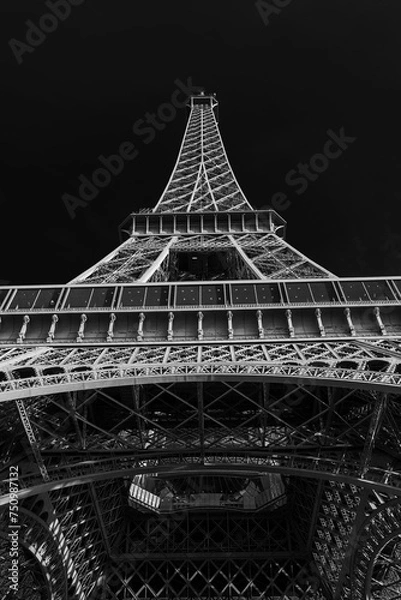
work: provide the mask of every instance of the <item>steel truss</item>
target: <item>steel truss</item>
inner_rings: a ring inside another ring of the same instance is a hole
[[[164,600],[173,597],[208,600],[222,598],[231,598],[235,600],[246,598],[254,599],[264,597],[269,598],[309,600],[323,600],[324,596],[308,582],[309,566],[303,559],[259,559],[255,557],[237,559],[233,558],[219,559],[208,556],[199,560],[163,560],[145,561],[136,566],[129,562],[110,569],[107,577],[108,581],[104,589],[108,597],[114,600],[119,600],[125,597],[136,598],[150,598],[156,596]],[[101,592],[97,598],[101,598]]]
[[[159,201],[155,207],[154,212],[188,211],[195,212],[211,210],[218,211],[233,211],[246,208],[252,210],[251,206],[240,188],[228,161],[218,127],[214,111],[215,101],[211,101],[207,104],[192,104],[191,112],[178,158],[171,177]]]
[[[284,241],[285,221],[272,211],[254,212],[234,177],[225,152],[215,116],[216,97],[202,94],[190,97],[190,115],[180,152],[169,182],[154,210],[130,216],[129,239],[66,286],[0,288],[0,415],[0,586],[3,594],[7,582],[10,467],[18,463],[19,534],[22,596],[30,600],[101,600],[197,599],[212,600],[381,600],[401,598],[401,408],[399,391],[401,382],[401,285],[397,278],[340,280]],[[116,334],[126,321],[127,337],[121,341]],[[205,335],[207,321],[212,324],[213,336]]]
[[[242,378],[268,378],[288,382],[373,389],[397,393],[401,380],[401,356],[396,342],[382,341],[348,341],[332,342],[230,345],[184,345],[121,347],[96,347],[68,349],[60,348],[17,349],[4,351],[0,364],[10,377],[0,383],[0,401],[92,388],[151,383],[161,381]]]
[[[290,511],[298,501],[298,487],[289,489],[291,501],[273,515],[266,512],[257,515],[230,513],[203,513],[176,512],[162,519],[147,515],[135,516],[127,521],[127,529],[124,543],[116,547],[106,589],[111,598],[124,598],[124,593],[137,597],[157,597],[215,598],[219,597],[250,598],[264,597],[267,591],[269,597],[311,599],[322,599],[317,576],[313,574],[313,567],[305,558],[305,535],[290,518]]]
[[[98,263],[70,282],[71,284],[86,283],[112,283],[166,281],[180,279],[178,274],[172,276],[169,268],[177,254],[187,252],[221,252],[220,260],[224,261],[229,250],[235,255],[238,262],[235,275],[231,273],[231,279],[263,279],[268,277],[273,279],[334,277],[331,273],[309,259],[276,234],[252,233],[246,234],[210,236],[195,235],[182,238],[171,236],[170,240],[160,236],[133,237],[126,241],[113,252]],[[225,265],[222,261],[220,278],[223,278]]]
[[[97,580],[104,570],[108,553],[108,544],[116,539],[122,521],[121,482],[109,481],[73,487],[66,494],[61,491],[56,491],[28,498],[19,503],[18,513],[14,513],[18,524],[19,566],[19,592],[24,599],[42,599],[47,580],[49,587],[49,598],[56,600],[65,600],[66,596],[85,600],[94,588]],[[0,556],[0,571],[1,591],[10,590],[10,598],[14,597],[7,578],[12,559],[10,555],[10,540],[6,538],[10,530],[10,516],[8,511],[5,507],[0,514],[1,521],[0,538],[1,547]],[[108,528],[106,533],[104,521]],[[96,497],[96,503],[92,500]]]
[[[36,457],[41,453],[37,472],[23,477],[20,483],[21,488],[53,489],[63,482],[71,484],[77,477],[90,481],[100,477],[176,470],[180,464],[187,472],[207,468],[220,473],[222,469],[231,469],[235,472],[284,472],[294,474],[303,473],[326,479],[328,473],[338,480],[359,483],[399,493],[400,471],[398,461],[401,437],[398,396],[383,397],[374,392],[355,389],[311,387],[298,384],[271,383],[268,392],[262,383],[249,380],[244,382],[204,382],[201,387],[188,383],[155,384],[137,388],[125,387],[40,397],[26,404],[31,429],[35,434]]]
[[[3,509],[0,513],[0,588],[3,598],[16,598],[18,593],[21,598],[28,600],[40,600],[44,589],[48,588],[49,593],[54,600],[65,600],[67,591],[67,573],[61,550],[56,538],[49,529],[45,520],[33,512],[20,505],[18,509],[17,518],[19,529],[11,528],[8,509]],[[13,558],[18,561],[17,593],[11,586],[12,581],[10,577]],[[12,547],[9,534],[18,532],[17,541]],[[17,559],[15,556],[13,548],[17,548]],[[37,508],[39,502],[35,502]]]

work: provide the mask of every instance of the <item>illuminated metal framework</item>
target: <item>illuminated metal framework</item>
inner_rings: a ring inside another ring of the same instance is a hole
[[[170,180],[154,210],[131,214],[120,228],[128,238],[109,255],[66,285],[0,287],[0,587],[3,600],[10,597],[9,485],[18,493],[20,592],[26,600],[149,599],[383,600],[401,598],[401,284],[401,277],[339,278],[296,250],[285,241],[285,221],[273,211],[254,211],[240,188],[227,159],[216,120],[216,97],[199,93],[189,99],[190,114],[181,149]],[[11,478],[10,467],[18,465],[18,479]]]

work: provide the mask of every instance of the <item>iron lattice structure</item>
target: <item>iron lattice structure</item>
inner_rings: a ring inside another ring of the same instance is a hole
[[[189,98],[190,114],[179,156],[168,184],[154,210],[131,214],[120,230],[128,238],[108,256],[65,286],[0,287],[0,407],[1,429],[0,598],[15,597],[10,585],[12,518],[18,522],[19,595],[27,600],[148,599],[384,600],[401,598],[401,403],[401,278],[338,278],[285,242],[285,221],[272,210],[254,211],[237,183],[225,153],[216,118],[217,98],[202,93]],[[11,493],[19,498],[18,513],[12,511]]]

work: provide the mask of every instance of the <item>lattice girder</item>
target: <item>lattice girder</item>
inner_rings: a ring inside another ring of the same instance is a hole
[[[188,252],[201,252],[206,253],[218,250],[226,253],[230,250],[238,254],[238,258],[248,265],[249,271],[247,277],[240,271],[232,274],[231,279],[265,279],[322,278],[333,277],[332,273],[317,264],[295,249],[275,233],[250,233],[248,234],[213,235],[203,236],[195,235],[178,238],[174,236],[168,238],[155,235],[151,236],[132,237],[104,259],[71,281],[70,284],[85,283],[119,283],[141,281],[155,281],[152,277],[155,265],[159,265],[165,260],[177,253]],[[171,274],[167,268],[157,281],[171,281]]]
[[[165,559],[161,561],[149,560],[136,564],[133,569],[130,562],[123,566],[114,567],[108,575],[109,583],[105,585],[108,597],[114,600],[121,600],[126,597],[139,599],[157,596],[164,600],[173,597],[195,598],[207,600],[227,597],[236,600],[246,597],[255,599],[270,594],[266,597],[288,600],[294,598],[298,600],[323,600],[322,592],[308,582],[308,563],[301,559],[283,560],[250,558],[246,559],[230,559],[206,558],[202,560],[189,559],[177,561]],[[102,597],[100,591],[97,599]]]
[[[189,98],[191,111],[176,165],[156,208],[129,216],[128,240],[65,286],[0,286],[0,507],[9,502],[9,467],[17,462],[20,469],[17,496],[22,505],[21,560],[33,573],[23,582],[27,597],[37,600],[41,584],[56,600],[94,598],[121,600],[178,599],[287,600],[384,600],[401,598],[401,403],[401,278],[338,278],[284,241],[285,221],[273,211],[253,211],[234,176],[218,130],[215,97],[201,94]],[[0,532],[0,575],[4,577],[6,547]]]
[[[155,212],[172,211],[204,211],[210,209],[221,211],[230,210],[237,210],[251,207],[240,188],[229,163],[218,128],[214,108],[217,102],[211,99],[207,104],[192,103],[191,112],[178,158],[169,182],[154,210]]]
[[[48,529],[42,518],[20,505],[18,513],[14,513],[19,529],[10,527],[9,512],[7,507],[0,512],[0,592],[6,594],[1,598],[23,597],[27,600],[38,600],[42,598],[43,590],[48,586],[49,592],[54,600],[65,600],[67,589],[67,570],[63,560],[62,550],[53,535]],[[12,563],[17,548],[18,567],[17,588],[15,586],[15,580],[10,579],[12,572]],[[8,534],[13,534],[14,544]]]
[[[373,490],[331,481],[324,484],[322,500],[319,504],[319,509],[313,542],[313,553],[320,576],[330,590],[329,596],[336,600],[365,600],[385,600],[398,598],[401,591],[401,580],[399,574],[399,554],[397,549],[401,539],[400,500]]]
[[[366,594],[374,600],[385,600],[389,598],[397,598],[401,595],[400,558],[399,550],[401,538],[401,505],[398,499],[394,499],[376,506],[374,510],[371,509],[360,529],[355,549],[351,582],[351,588],[352,598],[356,600],[364,600]],[[380,566],[384,564],[386,568]]]
[[[398,352],[387,350],[388,342],[366,344],[356,340],[343,342],[285,343],[210,345],[170,345],[127,347],[84,347],[68,349],[47,347],[13,354],[4,350],[5,361],[0,366],[8,375],[7,379],[0,382],[0,400],[5,401],[27,397],[102,387],[112,387],[134,384],[185,380],[200,381],[207,379],[254,378],[267,378],[271,380],[288,382],[381,390],[397,394],[401,381],[401,357]],[[380,370],[370,371],[370,364],[380,362]]]
[[[312,473],[313,477],[326,478],[331,471],[339,480],[380,487],[399,494],[400,474],[396,466],[399,451],[380,442],[382,427],[386,427],[398,402],[396,396],[387,404],[379,427],[373,426],[377,417],[376,408],[381,398],[371,392],[293,385],[271,384],[267,396],[264,386],[257,382],[205,382],[200,389],[191,383],[144,386],[139,396],[131,387],[82,393],[41,397],[25,404],[37,445],[36,458],[40,452],[39,471],[23,477],[20,490],[35,486],[39,489],[52,489],[62,482],[71,484],[76,476],[88,481],[126,474],[150,473],[152,469],[173,472],[184,467],[188,471],[202,471],[206,463],[208,469],[220,472],[224,465],[235,474],[246,471],[248,465],[251,472],[285,472],[293,474]],[[374,430],[374,443],[369,442]]]

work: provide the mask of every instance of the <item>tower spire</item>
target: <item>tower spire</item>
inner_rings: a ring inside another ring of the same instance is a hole
[[[273,210],[263,211],[254,211],[239,185],[228,160],[216,118],[217,99],[214,94],[199,93],[188,98],[190,113],[178,157],[171,176],[164,191],[153,210],[130,215],[121,227],[130,237],[111,253],[69,283],[95,283],[163,281],[172,281],[189,277],[187,269],[176,268],[179,255],[189,250],[209,254],[209,267],[196,275],[202,279],[214,278],[245,279],[278,279],[335,277],[329,271],[308,258],[291,246],[284,239],[286,221]],[[225,268],[216,273],[209,268],[212,263],[221,264],[222,252],[226,259],[236,265],[234,271],[227,272]],[[216,259],[217,246],[220,253]],[[203,259],[196,264],[205,264]]]
[[[190,114],[182,143],[176,163],[169,181],[153,212],[178,212],[253,210],[240,187],[231,168],[218,127],[215,110],[219,104],[214,95],[202,93],[190,96],[188,103]]]

